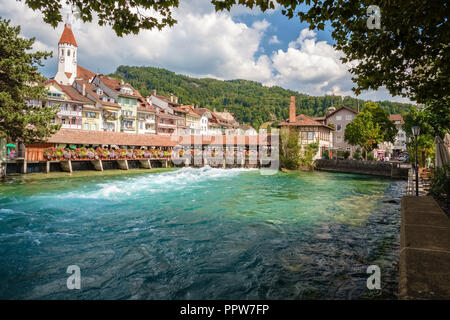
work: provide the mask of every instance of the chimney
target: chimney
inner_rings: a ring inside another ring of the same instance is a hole
[[[178,103],[178,98],[179,97],[175,96],[175,103]]]
[[[153,94],[155,97],[157,92],[155,88],[153,91]]]
[[[173,102],[174,98],[174,96],[172,92],[170,95],[170,101]]]
[[[296,113],[295,100],[295,96],[291,96],[290,100],[289,115],[289,122],[294,123],[292,122],[296,122]]]
[[[84,83],[82,86],[82,95],[85,96],[86,96],[86,86]]]

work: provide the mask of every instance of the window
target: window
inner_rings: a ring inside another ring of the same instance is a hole
[[[313,140],[314,137],[314,133],[312,132],[308,132],[308,140]]]
[[[99,87],[96,91],[96,92],[98,95],[102,95],[103,93],[103,92]]]
[[[94,112],[86,112],[85,115],[86,113],[86,117],[91,118],[96,118],[96,113]]]
[[[96,125],[97,124],[92,124],[92,130],[96,131],[97,130]]]
[[[307,137],[307,132],[303,131],[302,134],[302,139],[306,139]]]
[[[108,102],[108,98],[105,96],[101,99],[105,102]]]
[[[76,118],[72,118],[71,120],[71,124],[74,125],[76,125]]]
[[[346,120],[352,120],[352,118],[353,118],[351,114],[350,115],[346,115]]]
[[[143,129],[143,122],[139,122],[139,129]]]
[[[64,49],[61,49],[61,56],[64,56]]]
[[[341,131],[342,127],[341,128],[341,124],[337,124],[336,128],[338,130],[336,131]]]
[[[336,115],[336,120],[338,121],[342,120],[342,116],[338,115],[337,117]]]
[[[88,123],[84,123],[84,125],[83,129],[85,130],[89,130],[89,124]]]
[[[77,106],[75,105],[72,106],[72,111],[76,112],[77,110]]]
[[[66,124],[66,118],[61,118],[61,124]]]
[[[67,56],[70,56],[70,50],[67,51]]]
[[[116,101],[112,98],[110,98],[110,102],[114,103]]]

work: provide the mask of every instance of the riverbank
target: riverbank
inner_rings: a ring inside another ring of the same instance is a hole
[[[450,299],[450,220],[431,196],[404,196],[402,199],[402,209],[401,238],[399,293],[399,299]]]

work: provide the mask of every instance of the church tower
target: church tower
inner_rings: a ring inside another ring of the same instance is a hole
[[[76,42],[72,31],[69,24],[66,23],[61,37],[58,43],[58,69],[57,73],[54,78],[58,83],[65,85],[72,85],[72,84],[76,77],[77,67],[77,48],[78,46]]]

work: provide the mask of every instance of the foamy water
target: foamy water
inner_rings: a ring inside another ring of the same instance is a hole
[[[167,172],[110,176],[102,175],[47,179],[17,178],[0,186],[0,298],[101,299],[276,299],[329,298],[350,299],[371,297],[366,288],[366,267],[371,264],[379,264],[383,271],[383,291],[379,296],[389,298],[396,297],[399,217],[399,204],[382,200],[401,197],[405,182],[354,175],[317,172],[280,174],[262,177],[256,169],[218,169],[206,168],[188,168]],[[81,270],[83,291],[71,291],[66,288],[67,266],[77,264]]]

